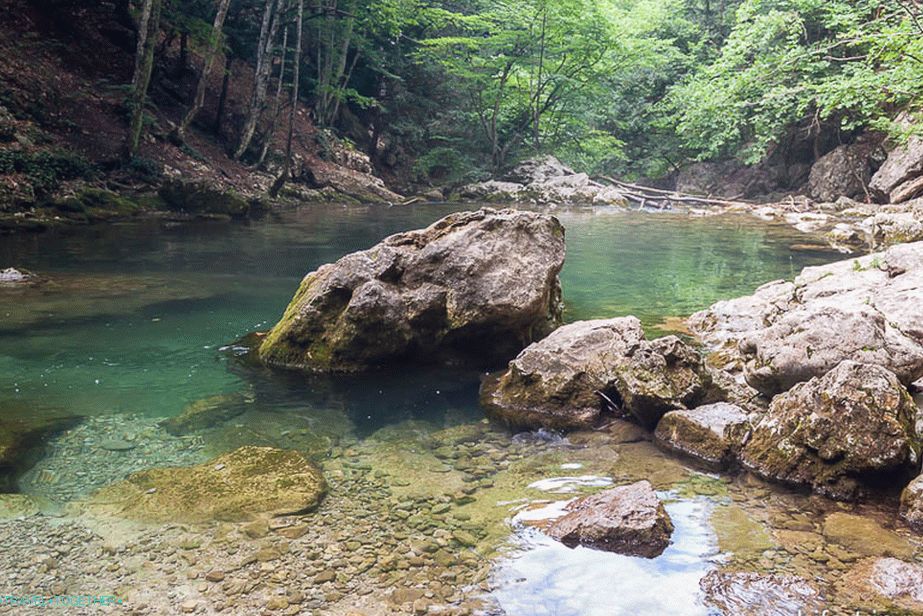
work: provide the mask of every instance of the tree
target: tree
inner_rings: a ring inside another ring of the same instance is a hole
[[[246,118],[241,133],[238,145],[232,156],[236,159],[240,159],[249,147],[254,135],[261,114],[265,105],[272,65],[273,51],[280,23],[283,16],[284,0],[266,0],[260,32],[255,68],[254,84]]]
[[[292,148],[294,133],[294,127],[297,111],[299,95],[300,73],[300,68],[302,52],[303,0],[297,0],[296,34],[296,46],[293,61],[292,90],[285,154],[282,171],[271,188],[270,195],[276,197],[289,177],[292,157]]]
[[[221,45],[222,33],[229,6],[231,0],[219,0],[218,6],[212,29],[210,42],[202,69],[197,81],[197,85],[193,103],[175,130],[175,138],[181,142],[185,140],[185,132],[204,105],[208,77]]]
[[[162,6],[162,0],[144,0],[141,16],[139,21],[135,65],[129,99],[130,119],[129,127],[123,152],[124,159],[131,160],[135,155],[140,143],[140,139],[143,126],[145,102],[153,68],[155,48],[159,31]]]

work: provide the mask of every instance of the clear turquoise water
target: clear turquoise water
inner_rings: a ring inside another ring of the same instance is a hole
[[[26,267],[51,281],[35,290],[0,290],[0,412],[54,410],[82,416],[120,412],[159,416],[175,415],[188,403],[207,396],[239,390],[245,380],[256,388],[258,405],[279,411],[335,396],[344,403],[359,432],[409,416],[443,419],[448,413],[476,418],[476,374],[441,370],[396,375],[385,373],[346,379],[307,378],[261,372],[243,374],[220,349],[249,331],[268,328],[278,318],[305,273],[346,253],[371,246],[390,233],[428,225],[456,207],[426,206],[399,208],[326,206],[300,209],[244,225],[225,223],[173,224],[151,221],[0,238],[0,267]],[[605,208],[556,211],[567,230],[568,258],[562,277],[569,320],[636,314],[649,327],[668,317],[687,315],[715,301],[747,293],[768,280],[793,277],[802,267],[838,258],[824,249],[792,250],[807,236],[744,218],[693,219],[681,214],[627,212]]]

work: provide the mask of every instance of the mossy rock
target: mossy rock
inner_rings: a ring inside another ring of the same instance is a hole
[[[265,515],[288,515],[308,512],[317,507],[328,489],[320,469],[297,451],[248,446],[220,456],[203,464],[189,467],[156,468],[134,473],[125,480],[101,489],[84,505],[95,512],[148,522],[205,523],[217,520],[235,522],[246,521]]]
[[[45,202],[44,207],[48,209],[53,209],[66,216],[93,219],[101,219],[124,216],[130,216],[138,212],[140,206],[135,200],[104,189],[87,187],[74,194]]]
[[[232,190],[225,191],[203,182],[185,182],[176,180],[168,182],[161,187],[158,194],[167,209],[199,216],[228,216],[232,218],[245,218],[250,212],[250,203],[238,193]]]

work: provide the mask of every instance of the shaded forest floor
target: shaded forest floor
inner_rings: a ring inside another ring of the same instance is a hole
[[[223,77],[220,65],[209,77],[205,106],[181,146],[169,140],[170,132],[185,112],[192,97],[201,61],[193,52],[182,61],[178,41],[162,40],[147,107],[146,129],[137,158],[127,166],[119,161],[128,121],[125,103],[134,63],[134,35],[130,18],[119,15],[111,2],[67,9],[43,10],[24,0],[0,0],[0,215],[16,214],[19,219],[41,219],[49,205],[59,217],[61,200],[89,188],[141,196],[140,205],[158,207],[157,199],[144,199],[169,182],[198,183],[220,193],[230,191],[245,199],[263,199],[281,164],[282,122],[276,127],[266,164],[259,169],[229,156],[247,108],[252,80],[252,67],[242,62],[233,63],[222,121],[216,120]],[[378,179],[367,156],[313,124],[309,109],[300,105],[296,115],[294,154],[296,174],[285,196],[299,202],[338,199],[365,201],[392,201],[401,199]],[[256,143],[260,144],[270,131],[264,121]]]

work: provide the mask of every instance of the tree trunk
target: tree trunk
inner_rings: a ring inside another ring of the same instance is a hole
[[[123,153],[123,157],[127,160],[131,160],[137,151],[143,127],[144,105],[153,67],[156,43],[159,29],[162,0],[145,0],[138,35],[138,43],[136,53],[135,68],[129,101],[131,112],[131,117]]]
[[[261,167],[265,161],[275,133],[276,127],[281,110],[281,97],[283,88],[286,57],[287,53],[288,37],[288,27],[286,26],[283,34],[283,38],[277,87],[270,116],[270,124],[267,130],[263,136],[260,155],[257,162],[257,167]]]
[[[220,134],[221,124],[225,109],[232,72],[233,55],[228,54],[225,59],[224,73],[221,92],[219,97],[213,131],[216,135]]]
[[[234,154],[234,159],[240,159],[247,150],[253,138],[262,109],[265,104],[271,68],[272,49],[281,19],[283,0],[266,0],[266,8],[263,16],[256,64],[254,85],[247,117],[243,128],[238,146]]]
[[[302,47],[303,4],[303,0],[297,0],[296,47],[293,64],[292,93],[285,156],[282,172],[271,188],[270,195],[276,197],[289,177],[291,164],[294,127],[298,104]]]
[[[224,22],[227,15],[230,0],[220,0],[213,25],[211,36],[211,41],[202,70],[199,76],[193,103],[175,131],[175,138],[180,142],[185,141],[185,132],[204,105],[208,76],[211,70],[219,48],[222,35]]]
[[[174,70],[174,79],[180,79],[184,75],[188,61],[188,40],[189,36],[187,32],[184,31],[180,33],[180,48],[178,58]]]

